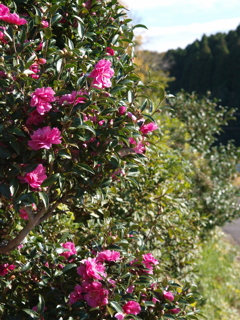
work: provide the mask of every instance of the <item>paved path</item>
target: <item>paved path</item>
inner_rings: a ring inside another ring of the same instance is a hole
[[[230,223],[228,223],[223,227],[223,231],[228,234],[230,234],[235,241],[239,244],[240,244],[240,218],[235,220]]]

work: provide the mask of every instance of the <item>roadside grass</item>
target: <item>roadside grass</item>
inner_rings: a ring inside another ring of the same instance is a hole
[[[240,320],[240,246],[236,245],[219,227],[211,234],[211,238],[203,245],[202,252],[202,259],[200,259],[198,264],[199,278],[198,286],[203,297],[203,299],[197,307],[201,310],[201,314],[205,315],[207,320]]]

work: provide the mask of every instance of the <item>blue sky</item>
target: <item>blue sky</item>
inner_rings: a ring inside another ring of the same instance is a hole
[[[140,23],[147,26],[149,30],[140,29],[136,32],[143,34],[143,44],[141,48],[154,51],[163,52],[169,49],[175,49],[179,47],[184,48],[198,38],[200,40],[203,34],[210,35],[219,32],[227,32],[236,28],[240,23],[240,0],[147,0],[122,0],[130,10],[130,15],[133,19],[135,24]]]

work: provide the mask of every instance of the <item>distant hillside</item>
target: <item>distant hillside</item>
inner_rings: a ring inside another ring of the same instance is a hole
[[[230,139],[234,139],[239,146],[240,144],[240,24],[236,30],[226,33],[219,33],[209,36],[204,35],[201,40],[197,40],[184,49],[170,50],[166,52],[162,61],[162,65],[165,66],[165,70],[169,71],[170,77],[174,77],[175,81],[169,83],[169,91],[173,94],[183,89],[188,92],[194,91],[200,94],[205,94],[207,90],[212,92],[212,96],[222,100],[221,104],[226,106],[233,107],[238,109],[237,115],[237,122],[231,122],[228,127],[224,129],[227,132],[220,138],[224,142]]]

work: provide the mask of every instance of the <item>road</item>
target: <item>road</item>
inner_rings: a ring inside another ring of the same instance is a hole
[[[223,231],[228,234],[230,234],[235,241],[239,244],[240,244],[240,218],[235,220],[230,223],[226,224],[223,228]]]

